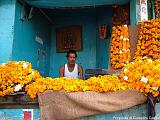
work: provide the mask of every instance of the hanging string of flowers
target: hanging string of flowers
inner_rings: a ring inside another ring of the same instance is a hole
[[[128,84],[128,89],[135,89],[145,94],[146,96],[148,93],[152,93],[155,97],[159,95],[160,81],[160,60],[151,61],[153,60],[146,57],[137,57],[135,61],[128,64],[124,66],[120,75],[120,80],[122,81],[126,81]]]
[[[24,85],[25,85],[32,81],[33,80],[34,80],[41,77],[38,71],[32,69],[32,67],[30,63],[23,61],[19,61],[21,62],[9,62],[5,64],[6,63],[1,64],[0,67],[0,96],[5,96],[5,95],[13,93],[18,91],[24,87]]]
[[[159,9],[158,0],[155,0],[155,15],[157,19],[159,16]]]
[[[123,67],[125,65],[123,64],[129,63],[131,59],[130,48],[129,36],[128,27],[127,25],[122,25],[124,26],[114,26],[112,29],[112,39],[110,53],[110,59],[111,67],[115,69],[119,69]]]
[[[160,19],[154,19],[156,20],[151,20],[145,21],[141,23],[140,33],[138,39],[135,55],[135,57],[140,56],[147,56],[155,59],[160,58]]]

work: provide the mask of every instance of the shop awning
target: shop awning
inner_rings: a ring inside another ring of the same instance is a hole
[[[91,6],[104,5],[119,4],[125,4],[129,2],[129,0],[25,0],[27,3],[33,6],[43,8],[50,8],[52,9],[66,7],[80,7]]]

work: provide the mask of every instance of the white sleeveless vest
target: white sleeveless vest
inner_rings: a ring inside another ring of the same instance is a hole
[[[78,66],[79,65],[75,64],[74,69],[72,72],[69,71],[68,66],[69,65],[65,64],[64,77],[69,78],[78,78]]]

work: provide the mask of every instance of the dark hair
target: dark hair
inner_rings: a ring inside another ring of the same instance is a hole
[[[69,50],[67,53],[66,57],[68,58],[70,56],[68,55],[72,53],[73,55],[74,53],[77,59],[77,54],[75,50]]]

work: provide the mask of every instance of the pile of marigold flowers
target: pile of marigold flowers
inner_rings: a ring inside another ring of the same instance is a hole
[[[119,76],[114,74],[112,75],[107,75],[95,77],[92,77],[86,80],[82,80],[73,78],[67,78],[63,77],[59,78],[51,78],[49,77],[45,78],[41,77],[39,73],[31,68],[31,64],[27,62],[9,62],[5,64],[0,65],[0,96],[3,96],[7,94],[14,93],[15,91],[19,91],[19,87],[20,85],[20,88],[24,87],[27,94],[32,98],[36,98],[37,94],[43,92],[47,90],[63,90],[67,92],[83,92],[87,91],[104,92],[114,92],[119,90],[134,89],[135,89],[147,95],[148,93],[152,93],[154,97],[158,96],[159,94],[160,82],[160,61],[159,59],[153,60],[146,57],[138,57],[132,62],[124,65],[122,69],[121,73]],[[15,84],[18,84],[19,86],[15,88]],[[30,82],[34,79],[35,79],[35,81],[31,83]]]
[[[129,34],[128,26],[126,25],[122,25],[124,26],[113,26],[112,31],[112,39],[110,53],[110,59],[111,67],[115,69],[120,69],[125,65],[123,64],[129,63],[131,59],[130,50]]]
[[[140,56],[146,56],[150,57],[154,59],[160,59],[160,19],[152,19],[154,20],[150,20],[142,22],[141,25],[140,31],[138,39],[137,46],[135,54],[135,57]]]
[[[36,98],[37,94],[45,91],[46,90],[64,90],[68,92],[83,92],[87,91],[104,92],[113,92],[119,90],[123,90],[127,89],[126,82],[121,82],[118,77],[119,76],[113,75],[106,75],[104,76],[92,77],[87,80],[74,79],[70,78],[63,78],[65,77],[57,78],[51,78],[49,77],[45,78],[41,78],[37,79],[34,83],[27,85],[25,89],[28,95],[32,98]]]
[[[63,90],[67,92],[83,92],[87,91],[104,92],[114,92],[119,90],[134,89],[135,89],[145,94],[146,96],[148,93],[152,93],[154,97],[158,96],[159,94],[160,80],[160,60],[153,60],[146,57],[139,57],[133,62],[129,63],[124,66],[119,76],[112,74],[114,75],[103,75],[105,76],[92,77],[87,80],[74,79],[61,77],[62,78],[49,78],[51,77],[43,78],[38,78],[34,83],[27,85],[25,89],[28,95],[32,98],[36,98],[37,94],[45,91],[46,90]]]
[[[160,79],[160,60],[157,60],[159,59],[153,61],[153,60],[146,57],[138,57],[135,61],[128,64],[124,66],[121,72],[120,76],[120,80],[122,81],[126,81],[128,84],[128,89],[135,89],[145,94],[146,96],[148,93],[152,93],[154,97],[158,96],[159,95]]]
[[[32,69],[32,67],[30,63],[23,61],[19,61],[21,62],[11,62],[0,64],[0,96],[5,96],[5,95],[13,93],[18,91],[27,84],[33,80],[34,80],[41,77],[39,73],[40,72],[36,72],[38,71]]]

